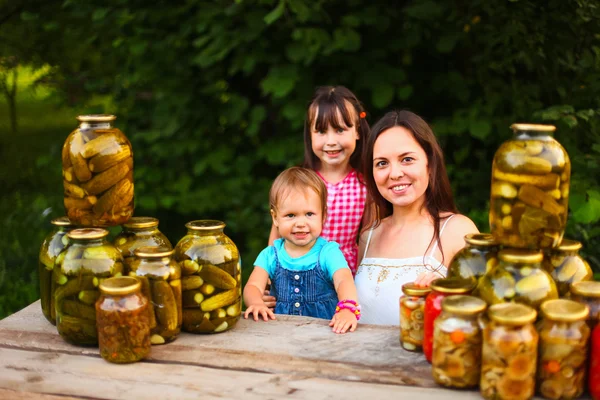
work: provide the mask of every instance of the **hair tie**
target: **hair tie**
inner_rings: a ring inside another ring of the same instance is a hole
[[[363,119],[366,117],[366,112],[362,111],[363,112],[360,112],[359,116],[362,120]]]

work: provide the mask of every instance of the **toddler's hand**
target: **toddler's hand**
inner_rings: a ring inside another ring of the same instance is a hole
[[[255,321],[258,321],[261,315],[265,322],[271,319],[275,320],[276,318],[274,314],[272,309],[271,309],[264,304],[262,305],[252,305],[247,308],[244,314],[244,318],[247,319],[248,315],[252,314]]]
[[[436,279],[440,278],[439,274],[438,274],[431,272],[424,272],[418,276],[414,282],[416,286],[426,287],[430,286],[431,282]]]
[[[336,333],[345,333],[349,330],[351,333],[356,329],[358,322],[354,313],[347,309],[343,309],[336,313],[333,317],[328,326],[333,326],[332,331]]]

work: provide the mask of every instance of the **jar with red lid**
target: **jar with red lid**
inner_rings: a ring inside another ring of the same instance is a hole
[[[431,285],[431,291],[427,297],[425,302],[424,317],[424,327],[423,352],[428,362],[431,363],[433,352],[433,344],[434,324],[435,320],[440,314],[442,309],[441,304],[443,299],[448,296],[460,294],[467,295],[471,293],[475,287],[475,282],[472,280],[467,280],[455,278],[444,278],[433,281]]]

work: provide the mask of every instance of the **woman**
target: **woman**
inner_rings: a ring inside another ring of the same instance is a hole
[[[374,220],[361,235],[359,243],[359,265],[355,280],[362,309],[362,323],[399,325],[399,300],[402,284],[413,281],[422,286],[428,286],[434,279],[446,276],[446,266],[453,257],[464,245],[464,235],[479,232],[474,223],[467,217],[458,213],[453,198],[442,151],[430,127],[420,116],[408,111],[396,111],[388,113],[374,125],[365,145],[363,165],[369,204],[366,208],[375,210]]]

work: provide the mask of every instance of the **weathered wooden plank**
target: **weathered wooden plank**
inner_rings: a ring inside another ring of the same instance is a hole
[[[399,395],[416,397],[427,400],[447,399],[449,395],[458,393],[442,389],[427,389],[356,382],[343,382],[308,376],[281,374],[274,374],[216,369],[188,365],[184,367],[168,363],[141,362],[127,365],[114,365],[96,357],[0,348],[0,387],[8,390],[41,393],[45,396],[55,395],[76,396],[92,399],[154,399],[158,397],[166,399],[267,399],[279,399],[283,397],[293,399],[306,399],[369,398],[376,399]],[[477,392],[460,392],[461,398],[468,399],[480,398]]]
[[[49,395],[41,393],[36,393],[30,392],[9,390],[0,388],[0,399],[9,400],[29,400],[33,399],[38,400],[74,400],[81,399],[81,397],[75,397],[59,395]]]

